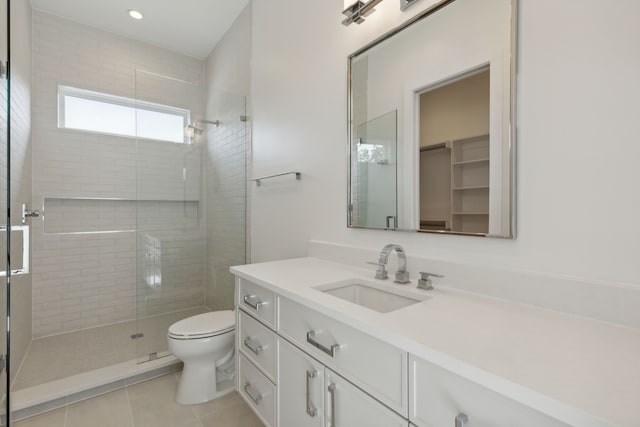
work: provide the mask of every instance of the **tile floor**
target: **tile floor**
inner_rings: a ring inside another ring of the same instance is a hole
[[[208,311],[207,307],[198,307],[191,309],[140,320],[140,324],[135,320],[67,333],[33,340],[12,386],[14,391],[36,386],[47,382],[98,369],[135,359],[140,355],[167,350],[166,334],[169,326],[180,319]],[[136,340],[131,339],[131,335],[142,330],[144,337]]]
[[[214,401],[203,404],[186,406],[177,404],[174,400],[180,373],[167,375],[84,401],[41,415],[15,423],[13,427],[263,427],[263,425],[239,395],[235,392]]]

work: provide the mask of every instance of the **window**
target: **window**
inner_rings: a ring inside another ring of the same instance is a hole
[[[96,92],[65,86],[58,86],[58,124],[59,128],[73,129],[108,134],[182,143],[190,141],[185,131],[190,121],[190,114],[189,110]]]

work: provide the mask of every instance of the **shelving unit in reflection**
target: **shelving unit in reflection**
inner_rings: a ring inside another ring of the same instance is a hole
[[[490,164],[489,155],[489,134],[451,141],[451,225],[452,231],[475,233],[489,233],[489,169]]]

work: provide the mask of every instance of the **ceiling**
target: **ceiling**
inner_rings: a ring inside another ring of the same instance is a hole
[[[206,58],[250,0],[30,0],[33,8],[84,24],[200,59]],[[134,8],[144,14],[144,20],[137,21],[129,17],[127,11]]]

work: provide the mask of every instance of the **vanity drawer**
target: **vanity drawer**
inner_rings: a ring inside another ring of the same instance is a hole
[[[568,425],[463,378],[423,360],[410,355],[410,420],[418,426],[423,427],[434,427],[460,425],[466,427],[493,427],[498,426],[521,427],[568,427]],[[462,421],[465,415],[468,421],[456,423],[458,415]]]
[[[354,427],[358,426],[375,427],[408,427],[408,421],[391,410],[337,374],[327,369],[325,375],[325,417],[328,425],[336,427]]]
[[[276,374],[276,340],[275,333],[239,309],[239,321],[238,346],[241,352],[265,373],[265,375],[275,382]]]
[[[238,306],[271,328],[275,329],[275,294],[272,292],[262,287],[244,279],[238,277]]]
[[[244,355],[240,354],[238,358],[238,389],[240,394],[264,423],[266,427],[275,427],[276,402],[276,390],[275,385],[250,362]]]
[[[373,337],[348,326],[331,318],[285,298],[278,297],[279,316],[278,321],[278,331],[311,355],[350,380],[352,382],[403,416],[408,415],[408,360],[407,353]]]

